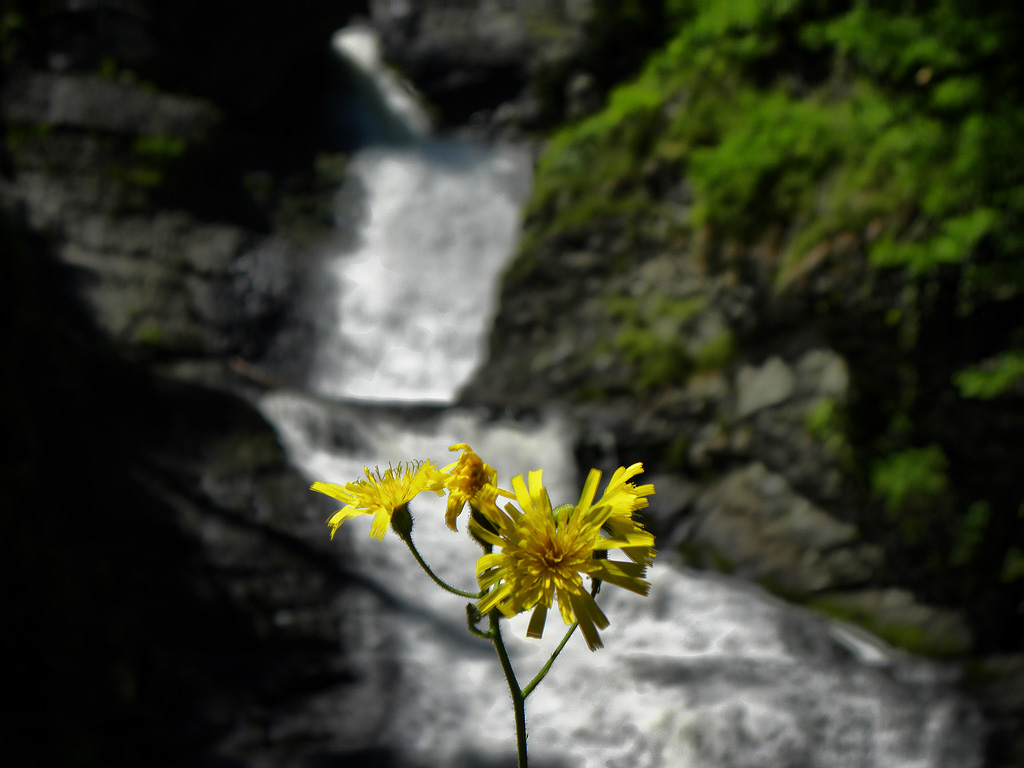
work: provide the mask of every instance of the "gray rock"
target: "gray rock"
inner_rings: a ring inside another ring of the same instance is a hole
[[[881,564],[882,554],[879,548],[862,543],[854,525],[837,520],[794,491],[781,475],[770,472],[761,464],[755,463],[734,471],[703,493],[696,504],[696,522],[689,542],[714,554],[713,559],[724,560],[741,575],[767,582],[790,594],[805,595],[822,590],[862,584],[874,575]]]
[[[737,416],[742,418],[763,409],[783,403],[795,393],[797,380],[792,370],[780,357],[772,357],[759,367],[745,365],[741,367],[736,376],[737,399]]]
[[[922,604],[910,591],[894,588],[868,589],[822,595],[813,602],[827,612],[850,620],[867,628],[893,643],[919,653],[944,656],[964,654],[971,649],[973,642],[972,633],[963,615],[957,611]]]
[[[152,93],[130,85],[92,75],[64,75],[45,72],[29,72],[10,78],[0,93],[0,117],[9,124],[47,125],[55,127],[105,131],[121,133],[169,136],[191,140],[199,139],[208,133],[220,120],[219,112],[206,102],[197,99],[159,93]]]
[[[649,483],[655,486],[655,494],[649,498],[649,506],[642,511],[643,516],[649,523],[648,527],[656,536],[656,547],[660,549],[672,549],[678,546],[685,538],[688,527],[686,513],[697,496],[699,489],[697,484],[679,475],[673,474],[654,474],[641,476],[638,482]]]
[[[850,380],[849,368],[844,358],[829,349],[815,349],[807,352],[796,362],[795,369],[796,377],[800,391],[812,396],[829,398],[841,402],[847,399]]]

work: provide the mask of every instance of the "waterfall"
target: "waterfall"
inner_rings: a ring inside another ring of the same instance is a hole
[[[522,147],[479,147],[464,142],[434,140],[362,150],[352,159],[342,199],[353,198],[352,186],[363,193],[368,214],[355,248],[326,262],[324,277],[335,289],[334,326],[327,329],[316,348],[309,386],[320,395],[368,400],[450,402],[474,369],[490,319],[498,277],[513,247],[520,207],[529,177],[528,155]]]
[[[981,765],[981,722],[975,709],[955,692],[949,668],[908,655],[730,578],[689,571],[663,552],[651,570],[652,590],[647,598],[608,588],[598,598],[611,621],[602,650],[592,654],[576,636],[526,704],[531,760],[536,766],[584,766],[588,768],[975,768]],[[368,147],[355,153],[340,201],[361,190],[366,209],[355,246],[324,261],[314,279],[324,283],[335,304],[314,351],[315,362],[306,391],[278,389],[267,393],[260,404],[296,466],[310,478],[343,483],[360,477],[363,467],[426,458],[447,464],[449,444],[467,442],[499,470],[504,486],[512,475],[541,467],[554,503],[576,501],[579,490],[571,421],[554,410],[531,421],[485,421],[477,413],[449,406],[454,393],[479,362],[501,268],[513,249],[519,207],[529,176],[524,151],[421,136],[405,144]],[[361,670],[364,706],[343,716],[363,719],[376,744],[394,750],[400,765],[481,766],[513,764],[515,749],[512,710],[491,644],[466,634],[464,602],[431,585],[393,533],[380,542],[368,538],[368,519],[358,518],[343,525],[334,541],[371,587],[356,595],[341,621]],[[466,589],[473,588],[473,565],[479,550],[463,531],[455,535],[443,525],[443,501],[423,493],[413,504],[416,544],[442,577]],[[505,633],[513,662],[528,681],[562,635],[559,620],[552,615],[543,641],[525,640],[526,619],[518,616]]]

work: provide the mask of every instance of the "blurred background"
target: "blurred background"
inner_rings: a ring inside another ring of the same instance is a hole
[[[1024,120],[1024,13],[1016,2],[756,0],[301,0],[239,4],[160,0],[3,0],[0,4],[0,244],[4,273],[4,428],[10,447],[0,491],[9,528],[12,752],[26,765],[365,766],[489,768],[516,764],[511,713],[490,648],[464,633],[461,605],[428,588],[392,536],[373,543],[358,518],[327,540],[332,503],[307,491],[311,481],[350,482],[368,465],[427,458],[446,465],[450,443],[468,442],[507,479],[542,466],[555,503],[574,501],[585,472],[642,461],[657,491],[645,516],[660,551],[649,599],[601,595],[612,624],[598,655],[570,648],[527,706],[532,760],[539,766],[1024,767]],[[471,587],[474,545],[439,526],[441,506],[415,506],[420,549],[447,579]],[[511,651],[523,668],[539,667],[550,648],[518,640]]]

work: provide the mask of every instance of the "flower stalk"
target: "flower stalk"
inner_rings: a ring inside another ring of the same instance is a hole
[[[422,569],[435,584],[446,591],[461,597],[475,599],[479,599],[483,594],[479,592],[471,592],[460,589],[448,583],[438,576],[432,570],[422,557],[413,542],[411,536],[403,538],[414,558]]]
[[[501,635],[498,611],[492,611],[489,615],[492,638],[509,690],[512,699],[516,733],[518,768],[528,768],[527,736],[525,714],[525,696],[520,687]]]

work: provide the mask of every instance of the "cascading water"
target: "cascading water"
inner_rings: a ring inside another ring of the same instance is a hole
[[[651,571],[652,589],[648,598],[608,589],[599,598],[612,623],[603,633],[606,649],[591,654],[578,636],[568,645],[549,676],[527,701],[531,762],[538,766],[738,768],[971,768],[981,765],[981,722],[972,706],[956,694],[944,667],[900,653],[731,579],[687,571],[662,554]],[[554,412],[532,423],[483,422],[473,413],[445,406],[479,360],[499,271],[513,247],[519,206],[528,176],[525,152],[422,138],[411,145],[376,147],[355,153],[349,182],[363,189],[368,212],[355,248],[328,261],[319,277],[336,291],[337,311],[318,345],[308,393],[278,390],[266,394],[260,407],[277,429],[293,461],[311,479],[344,482],[360,477],[363,467],[426,457],[446,464],[449,444],[466,441],[507,477],[542,466],[554,502],[574,501],[579,490],[570,423]],[[367,539],[368,521],[356,519],[338,533],[353,560],[349,565],[372,584],[346,612],[345,628],[365,673],[365,706],[343,716],[363,719],[373,742],[394,750],[401,765],[490,766],[515,762],[512,711],[493,648],[465,633],[464,603],[430,584],[394,535],[380,542]],[[416,543],[443,579],[471,589],[477,546],[443,526],[443,501],[424,493],[414,502]],[[525,620],[515,619],[506,635],[513,661],[526,681],[543,662],[562,633],[552,617],[544,641],[525,641]],[[433,402],[432,408],[411,407],[395,401]]]

